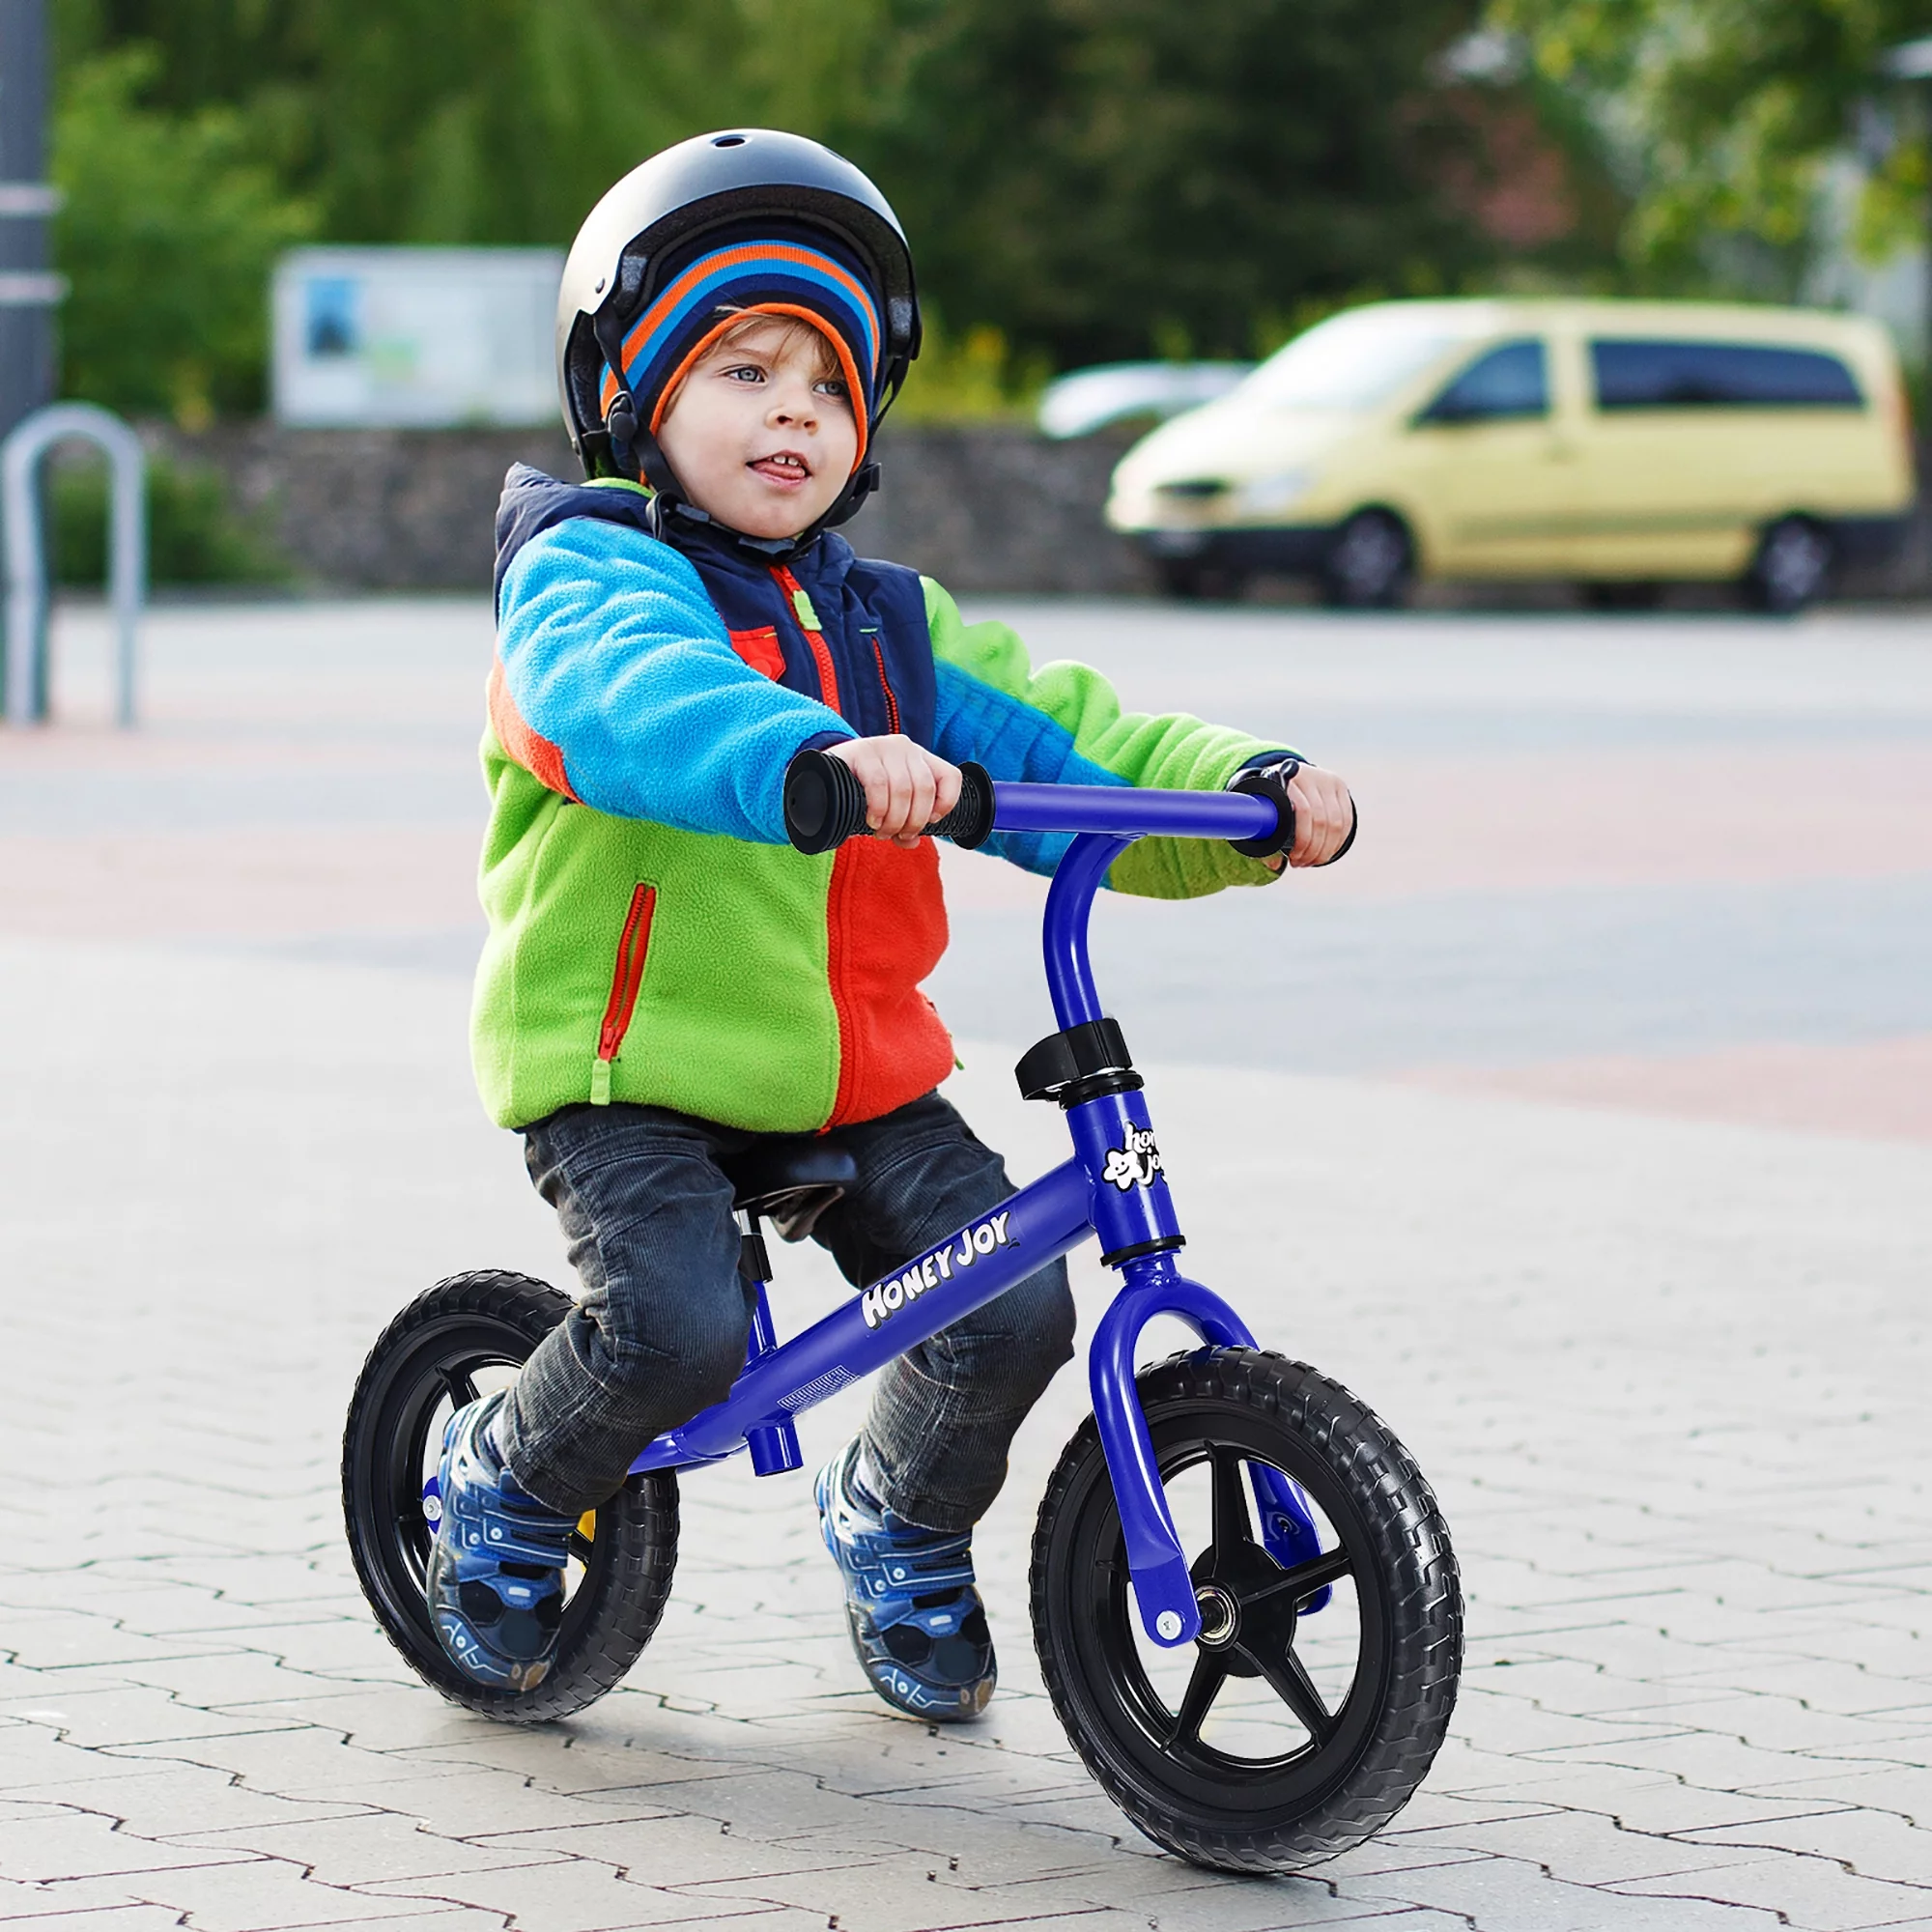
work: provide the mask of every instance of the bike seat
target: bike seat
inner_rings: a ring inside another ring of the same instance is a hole
[[[857,1168],[850,1154],[814,1138],[766,1140],[719,1164],[733,1186],[733,1208],[771,1220],[782,1238],[793,1242],[807,1237],[818,1217],[857,1183]]]

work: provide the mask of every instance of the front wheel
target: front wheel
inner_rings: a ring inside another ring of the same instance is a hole
[[[1044,1682],[1067,1735],[1098,1783],[1149,1838],[1194,1863],[1220,1870],[1280,1873],[1321,1862],[1366,1840],[1402,1808],[1430,1768],[1453,1710],[1463,1644],[1458,1568],[1434,1495],[1410,1458],[1378,1418],[1347,1391],[1306,1366],[1250,1349],[1208,1349],[1176,1357],[1137,1378],[1169,1508],[1190,1560],[1204,1628],[1195,1644],[1165,1650],[1145,1637],[1135,1611],[1119,1513],[1093,1418],[1065,1450],[1040,1508],[1033,1548],[1032,1613]],[[1290,1479],[1313,1506],[1321,1551],[1284,1568],[1257,1535],[1251,1503],[1262,1495],[1265,1470]]]
[[[539,1685],[520,1693],[474,1682],[442,1650],[428,1610],[424,1577],[440,1502],[435,1488],[445,1424],[455,1408],[506,1384],[571,1305],[568,1297],[544,1283],[513,1273],[482,1272],[451,1277],[423,1293],[393,1320],[373,1347],[355,1385],[345,1432],[342,1470],[345,1525],[355,1568],[377,1619],[408,1662],[440,1694],[470,1710],[507,1721],[541,1722],[574,1714],[612,1689],[649,1641],[668,1599],[674,1566],[678,1523],[676,1479],[667,1471],[633,1479],[580,1523],[571,1543],[557,1657]]]

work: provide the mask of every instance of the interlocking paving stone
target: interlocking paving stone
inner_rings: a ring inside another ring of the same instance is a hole
[[[153,1872],[170,1868],[245,1861],[253,1855],[233,1849],[185,1848],[116,1830],[117,1820],[107,1812],[48,1805],[42,1817],[0,1824],[0,1872],[13,1879],[47,1883],[110,1874]]]
[[[382,1881],[357,1887],[359,1897],[419,1899],[429,1896],[506,1911],[514,1923],[545,1928],[543,1932],[612,1932],[618,1927],[750,1919],[760,1924],[761,1932],[777,1932],[782,1921],[765,1925],[782,1907],[735,1899],[712,1901],[679,1893],[587,1858],[575,1856],[555,1861],[500,1868],[484,1875],[460,1875],[437,1881],[433,1889],[409,1881]],[[815,1925],[823,1932],[822,1915]]]
[[[1523,1040],[1563,1032],[1567,939],[1618,916],[1652,921],[1658,958],[1702,881],[1715,907],[1766,885],[1892,974],[1922,882],[1932,657],[1883,626],[1562,629],[1326,627],[1242,612],[1182,664],[1128,612],[1113,643],[1078,611],[1037,612],[1043,637],[1106,653],[1140,701],[1276,705],[1291,668],[1327,732],[1372,760],[1385,853],[1372,868],[1195,908],[1107,908],[1097,956],[1145,1061],[1197,1274],[1228,1288],[1264,1336],[1362,1390],[1407,1440],[1443,1497],[1468,1585],[1470,1660],[1454,1731],[1422,1793],[1380,1837],[1307,1878],[1224,1881],[1157,1855],[1089,1781],[1043,1696],[1025,1621],[1033,1505],[1087,1398],[1064,1374],[1015,1444],[1012,1480],[977,1538],[1004,1679],[986,1722],[947,1734],[887,1717],[858,1680],[802,1478],[760,1483],[736,1464],[689,1479],[677,1593],[628,1684],[570,1725],[510,1732],[448,1706],[416,1684],[363,1607],[342,1547],[333,1465],[346,1392],[374,1333],[426,1281],[487,1264],[565,1279],[554,1229],[467,1084],[464,969],[483,611],[455,605],[156,617],[154,725],[130,741],[81,728],[0,741],[0,847],[18,859],[0,924],[0,1155],[13,1182],[0,1250],[12,1296],[0,1322],[34,1479],[0,1497],[0,1918],[239,1932],[327,1924],[570,1932],[684,1923],[870,1932],[1005,1924],[1146,1932],[1264,1932],[1328,1923],[1427,1932],[1829,1932],[1932,1920],[1932,1520],[1923,1491],[1932,1148],[1411,1088],[1288,1072],[1382,1003],[1417,1037],[1472,984],[1432,973],[1428,933],[1508,920],[1458,957],[1465,974],[1548,913]],[[1058,1120],[1016,1101],[1007,1068],[1037,1012],[1034,886],[952,860],[963,969],[1027,977],[1009,1040],[964,1041],[960,1103],[1021,1174],[1062,1157]],[[1860,800],[1891,812],[1882,868],[1832,890],[1829,838],[1795,871],[1759,827],[1764,777],[1804,742],[1851,757],[1886,738]],[[1694,794],[1697,838],[1673,843],[1644,818],[1625,854],[1589,804],[1646,742],[1651,781]],[[1493,748],[1490,792],[1427,820],[1452,728]],[[789,1329],[844,1295],[820,1255],[781,1249],[777,1307]],[[1201,988],[1247,1041],[1239,1065],[1188,1065]],[[1731,1023],[1687,980],[1664,1033],[1710,1043]],[[850,1391],[803,1420],[809,1458],[843,1439],[862,1399]],[[1751,969],[1785,974],[1812,1015],[1836,1010],[1804,952]],[[1269,957],[1259,1030],[1228,962]],[[1089,1255],[1072,1271],[1089,1325],[1108,1287]],[[1323,1028],[1351,957],[1356,1019]],[[1446,926],[1410,914],[1429,890],[1461,903]]]
[[[37,1913],[9,1916],[6,1922],[17,1932],[167,1932],[167,1928],[178,1928],[183,1922],[181,1915],[168,1908],[150,1905],[128,1904],[88,1911],[84,1918],[62,1909],[49,1916]]]
[[[219,1864],[206,1864],[128,1876],[115,1883],[150,1906],[173,1912],[177,1922],[194,1927],[197,1932],[255,1932],[258,1927],[279,1932],[317,1926],[379,1923],[388,1932],[417,1917],[420,1909],[404,1900],[373,1899],[320,1881],[298,1864],[263,1858]],[[90,1890],[80,1886],[49,1887],[49,1897],[64,1899],[73,1916],[69,1921],[74,1932],[92,1932]],[[466,1932],[490,1921],[480,1918],[453,1920],[448,1932]]]

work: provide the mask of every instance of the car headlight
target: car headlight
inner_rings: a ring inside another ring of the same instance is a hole
[[[1255,479],[1243,485],[1237,495],[1241,510],[1263,515],[1276,514],[1291,507],[1308,493],[1314,482],[1314,471],[1301,467]]]

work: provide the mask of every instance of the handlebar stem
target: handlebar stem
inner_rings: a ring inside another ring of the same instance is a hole
[[[1050,887],[1041,929],[1045,973],[1056,1016],[1062,1031],[1103,1017],[1091,967],[1088,928],[1093,901],[1115,859],[1136,840],[1132,838],[1091,832],[1076,835],[1059,864]],[[1006,825],[1003,797],[1001,824]]]

